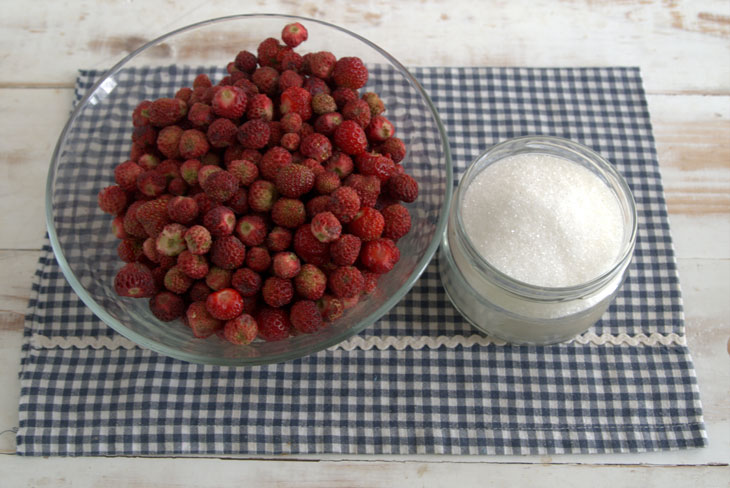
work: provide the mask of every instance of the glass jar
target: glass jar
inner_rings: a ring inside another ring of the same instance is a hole
[[[565,341],[585,331],[598,321],[613,299],[624,280],[634,251],[637,229],[637,218],[634,200],[626,181],[612,165],[595,152],[580,144],[560,138],[544,136],[528,136],[513,139],[497,144],[476,159],[463,176],[455,193],[439,253],[439,266],[442,283],[454,307],[480,331],[512,343],[541,345]],[[603,181],[615,196],[622,212],[624,233],[620,254],[609,270],[588,282],[566,287],[544,287],[521,282],[499,271],[480,255],[464,229],[462,214],[464,196],[469,185],[482,170],[506,157],[525,153],[541,153],[565,159],[583,166]]]

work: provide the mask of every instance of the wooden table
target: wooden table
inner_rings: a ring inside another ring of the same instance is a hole
[[[729,0],[557,1],[424,1],[318,2],[263,1],[151,2],[113,1],[26,2],[4,1],[0,33],[0,156],[2,208],[0,215],[0,392],[0,486],[94,486],[114,484],[194,487],[291,482],[306,486],[430,486],[458,482],[468,485],[494,484],[583,486],[674,485],[726,486],[730,477],[730,141],[730,4]],[[320,18],[343,26],[377,43],[407,65],[528,66],[640,66],[644,77],[668,204],[685,303],[688,341],[695,361],[710,441],[708,449],[644,454],[535,457],[458,457],[434,456],[374,457],[348,456],[294,456],[235,460],[122,458],[21,458],[14,456],[14,429],[18,422],[18,367],[24,312],[44,230],[44,192],[46,172],[55,142],[69,112],[77,68],[106,68],[147,40],[194,21],[248,11],[290,13]]]

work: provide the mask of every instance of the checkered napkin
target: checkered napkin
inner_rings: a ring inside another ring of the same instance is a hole
[[[639,212],[638,243],[629,276],[614,304],[592,330],[597,334],[674,337],[680,340],[615,345],[581,341],[541,347],[505,345],[499,343],[399,349],[333,349],[281,364],[237,369],[184,363],[138,347],[84,347],[83,338],[113,338],[116,334],[85,307],[65,281],[47,245],[41,256],[26,324],[17,451],[23,455],[194,455],[303,453],[384,454],[529,454],[623,452],[702,447],[706,439],[694,369],[685,343],[681,298],[649,116],[638,68],[531,69],[527,68],[418,68],[412,71],[433,99],[449,134],[457,181],[469,162],[488,146],[510,137],[540,134],[560,136],[584,143],[614,163],[631,184]],[[441,287],[435,258],[411,292],[392,311],[360,335],[384,338],[449,337],[475,334],[450,304]],[[148,88],[189,85],[197,70],[161,68],[129,71],[120,75]],[[84,71],[77,81],[77,100],[100,73]],[[53,339],[79,339],[73,347],[56,347]]]

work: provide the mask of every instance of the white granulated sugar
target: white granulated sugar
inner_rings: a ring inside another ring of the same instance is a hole
[[[616,197],[604,182],[586,168],[564,159],[546,154],[531,153],[511,156],[492,164],[475,177],[466,190],[462,210],[463,220],[466,232],[482,257],[500,271],[513,278],[536,286],[561,287],[582,284],[609,270],[617,260],[624,237],[622,212]]]

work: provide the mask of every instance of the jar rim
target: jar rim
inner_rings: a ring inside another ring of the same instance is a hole
[[[507,291],[526,297],[542,300],[574,299],[579,296],[588,295],[599,289],[618,274],[623,271],[633,255],[638,229],[638,219],[635,201],[630,188],[626,180],[611,163],[589,147],[568,139],[552,136],[521,136],[500,142],[487,149],[474,159],[461,178],[455,194],[452,210],[455,214],[457,224],[455,231],[471,261],[479,267],[482,272],[490,276],[493,282]],[[472,179],[485,168],[477,169],[478,163],[491,155],[507,152],[504,156],[496,158],[490,165],[514,154],[535,153],[550,154],[565,158],[554,153],[556,149],[570,152],[591,165],[593,171],[599,173],[605,178],[607,185],[616,195],[629,220],[630,232],[625,232],[623,245],[614,262],[606,271],[587,281],[569,286],[554,287],[531,284],[517,279],[501,271],[484,258],[477,250],[470,236],[466,233],[462,216],[462,206],[466,187],[463,183]],[[519,152],[509,152],[510,149],[519,149]]]

